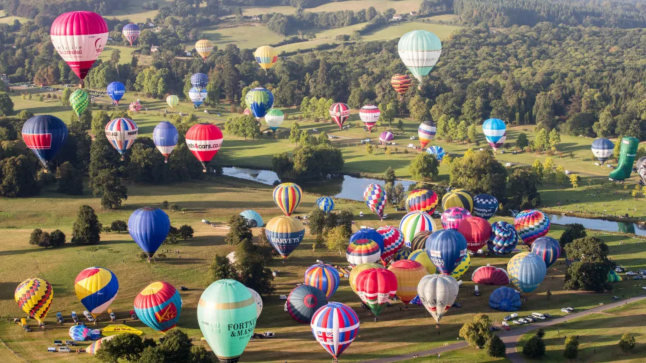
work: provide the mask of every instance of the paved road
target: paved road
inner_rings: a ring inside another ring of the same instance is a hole
[[[580,312],[567,315],[559,318],[541,321],[529,325],[525,325],[508,331],[503,331],[498,334],[507,346],[507,357],[511,362],[518,363],[523,363],[524,361],[521,354],[516,351],[518,340],[522,335],[534,330],[547,327],[603,311],[616,307],[641,300],[646,299],[646,295],[639,296],[600,306]],[[467,344],[464,340],[459,343],[452,344],[420,352],[397,356],[366,361],[361,363],[389,363],[402,361],[412,359],[415,353],[419,357],[437,356],[439,354],[467,347]]]

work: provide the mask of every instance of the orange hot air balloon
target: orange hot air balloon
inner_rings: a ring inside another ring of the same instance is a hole
[[[396,294],[402,302],[406,305],[417,296],[417,288],[420,281],[427,273],[427,271],[423,265],[418,262],[410,260],[400,260],[391,264],[391,265],[388,269],[394,273],[397,279],[397,292]]]
[[[391,79],[391,85],[396,92],[401,96],[402,96],[407,92],[411,85],[411,80],[409,76],[407,75],[395,74]]]

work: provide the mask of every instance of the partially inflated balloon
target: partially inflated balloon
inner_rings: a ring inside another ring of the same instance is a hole
[[[435,123],[431,121],[424,121],[419,125],[418,130],[418,135],[421,147],[425,148],[428,143],[433,140],[436,134],[437,130]]]
[[[123,83],[119,82],[111,82],[107,87],[107,92],[109,96],[114,102],[117,105],[124,95],[126,91],[125,86]]]
[[[447,209],[442,213],[441,218],[441,222],[444,229],[457,229],[459,225],[462,220],[471,216],[468,210],[460,207],[453,207]]]
[[[506,127],[505,122],[499,119],[493,118],[485,121],[483,125],[483,131],[488,143],[496,150],[501,147],[504,143],[506,139]]]
[[[514,221],[515,228],[518,232],[519,236],[526,245],[531,246],[532,242],[538,238],[548,234],[550,227],[550,219],[546,214],[538,210],[524,210],[517,214]]]
[[[410,260],[402,260],[392,263],[388,269],[394,273],[397,279],[397,295],[402,302],[407,305],[417,294],[417,287],[420,281],[427,273],[426,269],[418,262]]]
[[[402,247],[401,247],[393,257],[393,261],[397,261],[404,260],[408,258],[412,252],[410,248],[411,247],[404,246]]]
[[[95,318],[107,310],[116,297],[119,290],[119,283],[115,274],[109,270],[101,267],[90,267],[80,272],[76,278],[74,287],[78,299],[91,314]]]
[[[508,261],[507,270],[510,276],[512,283],[521,291],[525,293],[529,293],[535,290],[544,280],[546,273],[546,266],[543,260],[536,254],[529,252],[524,252],[516,255]]]
[[[485,246],[491,235],[491,225],[483,218],[471,216],[460,221],[458,226],[457,231],[464,236],[467,242],[467,248],[474,253]]]
[[[364,191],[364,200],[369,209],[376,214],[382,219],[383,217],[383,212],[387,201],[386,196],[385,190],[378,184],[369,184]]]
[[[132,238],[147,255],[149,259],[153,257],[155,253],[167,237],[170,230],[170,220],[167,214],[160,209],[156,208],[144,207],[133,212],[128,221],[128,229]]]
[[[286,304],[287,311],[291,317],[299,323],[308,324],[310,323],[313,315],[318,309],[326,305],[328,301],[324,293],[320,290],[314,287],[307,285],[300,285],[293,289],[288,296]]]
[[[433,231],[437,229],[436,225],[431,216],[427,213],[419,211],[415,211],[409,213],[404,216],[400,222],[399,228],[404,235],[404,239],[407,245],[411,243],[416,234],[422,231]]]
[[[324,292],[327,298],[329,300],[337,290],[340,283],[340,277],[338,271],[333,266],[325,264],[316,264],[309,267],[304,274],[304,284],[317,288]]]
[[[558,241],[551,237],[545,236],[537,239],[532,243],[531,252],[537,254],[545,263],[548,268],[560,257],[561,251],[560,245]]]
[[[327,352],[331,354],[336,360],[350,345],[358,335],[359,328],[360,324],[359,319],[355,311],[347,305],[336,302],[331,302],[317,310],[311,320],[311,329],[315,338]]]
[[[510,254],[516,247],[519,240],[518,234],[514,226],[504,221],[498,221],[492,224],[492,233],[488,242],[488,249],[493,252],[499,255]]]
[[[138,127],[135,122],[127,118],[118,118],[109,122],[105,127],[105,134],[108,140],[115,149],[123,156],[127,150],[131,148],[132,145],[135,141],[138,135]]]
[[[86,91],[82,89],[76,89],[70,96],[69,101],[71,106],[75,113],[79,116],[86,110],[90,103],[90,98]]]
[[[440,146],[432,146],[428,148],[427,148],[426,152],[431,155],[435,157],[437,160],[441,162],[446,154],[446,151]]]
[[[265,115],[265,120],[269,128],[273,131],[275,131],[282,124],[285,117],[283,112],[281,110],[275,109],[270,109]]]
[[[493,309],[508,312],[513,311],[517,311],[521,306],[521,301],[520,296],[514,289],[507,287],[500,287],[492,292],[489,298],[489,306]]]
[[[174,108],[179,104],[179,100],[178,96],[174,95],[168,95],[166,99],[166,103],[167,103],[169,107]]]
[[[140,102],[136,101],[134,102],[132,102],[129,106],[129,111],[131,112],[138,113],[141,109],[142,106],[141,106]]]
[[[213,43],[211,41],[203,39],[196,42],[195,46],[196,50],[201,57],[205,60],[211,54],[214,47]]]
[[[482,266],[478,268],[473,272],[471,280],[476,284],[490,285],[499,286],[507,285],[510,281],[507,273],[504,269],[487,265],[489,266]]]
[[[224,279],[213,283],[204,291],[200,298],[197,309],[198,322],[205,339],[221,363],[233,363],[238,361],[254,332],[257,317],[257,310],[255,301],[252,295],[244,285],[234,280]]]
[[[274,218],[268,222],[265,230],[266,236],[269,242],[280,255],[285,259],[295,250],[304,238],[305,229],[301,222],[294,218],[286,216],[280,216]]]
[[[464,237],[454,229],[436,231],[432,233],[427,240],[425,248],[431,260],[438,269],[441,274],[448,275],[452,273],[462,260],[467,253],[467,243]]]
[[[394,136],[392,132],[388,131],[385,131],[381,133],[379,137],[379,140],[382,145],[386,145],[388,142],[393,140],[394,138]]]
[[[31,278],[22,282],[16,289],[14,295],[15,301],[19,306],[29,317],[37,320],[41,324],[42,324],[47,315],[53,300],[54,293],[51,284],[42,278]]]
[[[420,211],[432,214],[435,210],[438,203],[438,196],[434,191],[426,189],[417,189],[410,192],[405,202],[406,210],[410,212],[415,211]]]
[[[360,113],[360,118],[363,122],[366,128],[370,131],[378,121],[380,117],[380,111],[377,106],[371,105],[366,105],[361,108]]]
[[[262,217],[255,211],[251,210],[246,210],[242,212],[241,211],[240,216],[244,217],[247,221],[248,226],[253,228],[254,227],[262,227],[264,224]]]
[[[410,87],[411,85],[411,80],[409,76],[407,75],[396,74],[391,77],[391,85],[393,88],[400,96],[405,94]]]
[[[303,194],[302,189],[297,184],[291,183],[282,183],[275,188],[273,192],[273,199],[276,204],[281,210],[285,215],[290,216],[299,205]]]
[[[430,231],[424,230],[419,232],[418,232],[413,238],[408,247],[410,247],[412,251],[415,251],[421,249],[425,249],[427,237],[431,235],[433,231]]]
[[[343,103],[335,103],[329,108],[329,113],[334,122],[339,126],[339,129],[342,129],[344,123],[350,115],[350,110],[347,104]]]
[[[379,316],[385,307],[389,304],[390,300],[395,297],[398,287],[397,278],[393,272],[385,269],[372,268],[363,271],[356,277],[356,287],[357,293],[360,298],[371,310],[375,317]]]
[[[47,162],[51,160],[65,143],[68,136],[68,129],[64,122],[55,116],[43,115],[29,118],[22,127],[22,136],[23,140],[27,146],[38,158],[45,168],[47,167]]]
[[[167,162],[170,155],[176,146],[178,142],[179,135],[176,127],[171,123],[167,121],[162,121],[157,125],[153,131],[153,141],[156,147],[165,158],[165,162]]]
[[[133,23],[129,23],[123,27],[122,32],[123,35],[130,44],[132,46],[133,44],[139,36],[140,32],[141,32],[139,26]]]
[[[198,123],[190,128],[186,134],[186,142],[189,149],[191,151],[198,161],[200,161],[203,167],[203,171],[206,172],[206,164],[216,155],[222,144],[223,140],[223,136],[221,131],[217,126],[206,123]]]
[[[274,101],[274,97],[271,91],[261,87],[258,87],[251,90],[246,94],[245,101],[246,104],[256,118],[260,118],[265,117],[266,113],[273,107]]]
[[[278,60],[278,56],[276,51],[270,46],[261,46],[255,51],[254,56],[261,68],[266,70],[272,68]]]
[[[135,299],[134,304],[134,309],[137,316],[144,324],[157,331],[165,332],[175,327],[179,319],[183,303],[179,293],[174,286],[162,281],[158,281],[150,284],[139,293]]]
[[[440,275],[425,275],[419,282],[417,289],[417,293],[423,305],[439,325],[441,319],[454,303],[459,291],[459,286],[456,280],[450,276]]]
[[[473,209],[473,198],[470,193],[463,189],[456,189],[449,192],[443,196],[442,201],[442,206],[445,211],[450,208],[457,207],[464,208],[471,213]]]
[[[404,64],[415,77],[422,83],[424,76],[428,75],[439,59],[442,48],[441,40],[433,33],[423,30],[416,30],[407,33],[402,36],[398,43],[398,52],[401,59]]]
[[[428,256],[428,255],[424,249],[419,249],[412,252],[408,258],[410,260],[415,261],[421,264],[426,270],[428,274],[434,274],[438,271],[435,266]]]
[[[88,339],[90,335],[90,329],[88,328],[84,325],[73,325],[69,330],[69,335],[72,340],[78,342],[82,342],[88,340]]]
[[[118,335],[113,335],[101,339],[89,345],[85,350],[86,353],[89,354],[95,355],[100,350],[104,342],[111,340]]]
[[[365,264],[361,264],[354,266],[350,272],[348,280],[351,288],[355,294],[357,293],[356,286],[356,279],[359,274],[363,271],[367,269],[374,268],[381,268],[381,269],[385,268],[384,266],[378,263],[363,263]]]
[[[393,259],[395,255],[404,245],[404,238],[402,232],[398,229],[392,226],[385,226],[375,230],[382,236],[384,243],[384,248],[383,246],[381,257],[382,263],[387,264]]]
[[[256,309],[257,313],[256,317],[258,318],[261,314],[263,307],[263,303],[262,298],[259,293],[254,290],[250,288],[247,288],[248,290],[252,295],[256,304]]]

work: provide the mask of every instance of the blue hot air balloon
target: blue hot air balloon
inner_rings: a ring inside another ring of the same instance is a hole
[[[67,127],[63,121],[56,117],[48,115],[40,115],[28,119],[23,126],[22,131],[22,136],[24,141],[27,146],[38,158],[45,168],[47,167],[47,162],[51,160],[65,143],[68,136],[68,131]]]
[[[491,195],[487,194],[479,194],[474,197],[473,200],[474,201],[472,215],[485,219],[490,219],[497,212],[499,205],[497,198]]]
[[[204,89],[199,89],[196,87],[194,87],[189,90],[189,96],[190,100],[194,103],[195,108],[199,108],[204,102],[208,96],[208,92]]]
[[[326,213],[326,214],[331,212],[334,208],[335,204],[333,199],[329,197],[322,197],[317,199],[315,203],[319,208],[321,210]]]
[[[245,98],[245,102],[247,106],[253,113],[254,117],[259,118],[265,117],[268,111],[273,107],[274,99],[272,92],[262,87],[258,87],[251,90],[246,94]]]
[[[129,233],[133,239],[148,256],[150,259],[165,240],[170,230],[170,221],[168,215],[161,210],[156,208],[144,207],[133,212],[130,217],[128,223]]]
[[[190,80],[193,87],[197,88],[199,90],[205,89],[207,85],[209,80],[207,75],[202,73],[196,73],[192,75]]]
[[[464,236],[457,231],[452,229],[434,231],[426,240],[425,249],[429,257],[442,275],[450,275],[459,264],[467,253],[467,242]]]
[[[428,154],[435,156],[438,161],[442,161],[446,153],[444,149],[442,147],[438,146],[432,146],[426,149]]]
[[[508,261],[507,268],[511,281],[519,290],[525,293],[529,293],[535,290],[543,281],[546,275],[546,264],[538,255],[530,252],[524,252],[516,255]]]
[[[328,301],[324,292],[317,288],[307,285],[300,285],[291,291],[287,299],[286,306],[288,314],[297,321],[304,324],[309,324],[315,312],[320,308],[327,305]]]
[[[244,217],[248,222],[248,226],[251,227],[262,227],[264,224],[263,220],[259,214],[255,211],[251,210],[246,210],[242,212],[241,211],[240,216]]]
[[[521,306],[521,302],[520,295],[514,289],[507,287],[500,287],[492,292],[489,298],[489,306],[494,309],[507,312],[512,311],[517,311]]]
[[[178,142],[178,132],[175,126],[171,123],[167,121],[162,121],[157,125],[153,131],[153,140],[157,148],[160,152],[165,158],[166,164],[170,155],[176,146]]]
[[[378,244],[382,253],[384,249],[384,241],[383,236],[374,229],[370,228],[363,228],[353,234],[350,238],[350,243],[362,239],[366,239],[374,241]]]
[[[492,118],[485,121],[483,125],[483,133],[484,133],[488,143],[496,150],[502,146],[506,140],[506,126],[504,121],[496,118]]]
[[[117,105],[124,95],[126,91],[126,89],[123,83],[119,82],[111,82],[107,87],[107,93],[109,96],[114,102]]]
[[[551,237],[545,236],[537,239],[532,243],[531,247],[531,251],[539,256],[545,263],[548,268],[560,257],[561,251],[559,242]]]
[[[614,144],[609,140],[605,138],[600,138],[593,141],[591,148],[594,155],[598,160],[602,165],[613,153],[614,148]]]

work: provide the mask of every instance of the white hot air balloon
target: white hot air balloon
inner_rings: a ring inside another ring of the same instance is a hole
[[[440,320],[453,304],[458,294],[459,286],[457,282],[453,277],[444,275],[425,275],[420,281],[418,285],[418,295],[422,303],[439,325]]]
[[[259,293],[252,289],[247,287],[253,298],[256,303],[257,313],[257,318],[260,316],[263,308],[263,301]]]

